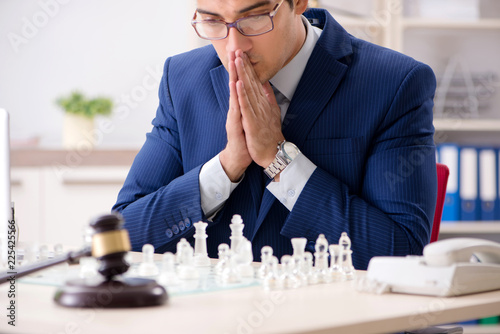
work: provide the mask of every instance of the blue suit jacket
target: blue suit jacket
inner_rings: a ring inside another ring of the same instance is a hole
[[[285,138],[295,144],[318,167],[307,183],[290,213],[265,187],[266,181],[261,168],[253,163],[247,169],[243,180],[207,229],[207,243],[209,255],[216,258],[219,243],[229,243],[229,224],[233,214],[241,214],[245,224],[244,235],[252,241],[255,259],[259,260],[261,246],[271,245],[277,257],[292,253],[290,237],[305,237],[309,240],[308,249],[314,251],[314,242],[320,233],[325,234],[330,243],[337,243],[341,233],[346,230],[352,241],[353,261],[356,269],[365,269],[370,258],[376,255],[420,254],[429,240],[436,199],[436,173],[432,118],[433,97],[436,83],[433,72],[429,67],[406,56],[355,38],[348,34],[325,10],[308,10],[305,15],[323,30],[291,102],[282,127]],[[160,105],[153,123],[154,127],[137,156],[113,209],[123,214],[134,250],[139,251],[144,243],[153,243],[157,252],[174,251],[180,237],[193,241],[193,222],[206,219],[201,208],[198,176],[202,165],[224,149],[227,141],[225,127],[229,101],[228,74],[211,45],[167,59],[159,92]]]

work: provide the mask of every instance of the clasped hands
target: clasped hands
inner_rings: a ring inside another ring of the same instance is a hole
[[[269,82],[261,83],[247,55],[240,50],[228,53],[229,88],[230,92],[229,107],[226,124],[227,144],[219,156],[222,167],[232,182],[238,181],[252,161],[265,168],[271,164],[277,152],[277,144],[284,140],[281,128],[281,113],[272,88]]]

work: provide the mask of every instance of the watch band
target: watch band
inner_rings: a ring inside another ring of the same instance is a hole
[[[282,142],[278,143],[277,147],[278,151],[274,159],[268,167],[264,169],[264,173],[271,179],[275,179],[273,178],[287,167],[289,163],[283,156],[281,147],[285,141]]]

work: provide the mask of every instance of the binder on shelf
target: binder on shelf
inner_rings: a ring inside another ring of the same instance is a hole
[[[496,219],[497,193],[497,151],[491,148],[479,149],[479,171],[478,175],[479,179],[479,195],[480,201],[479,216],[479,220],[487,220],[491,221]]]
[[[497,175],[496,173],[497,189],[496,208],[495,220],[500,220],[500,149],[498,149],[497,152],[497,160],[496,158],[497,164]]]
[[[460,149],[459,164],[459,192],[461,205],[461,221],[475,221],[479,219],[478,196],[478,152],[476,148],[470,147],[463,147]]]
[[[438,154],[438,161],[448,167],[450,172],[447,185],[444,205],[443,207],[442,220],[443,224],[447,221],[456,221],[460,220],[460,214],[459,181],[459,147],[454,144],[443,144],[438,146],[437,150]]]

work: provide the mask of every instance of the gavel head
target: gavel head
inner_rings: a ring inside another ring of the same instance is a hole
[[[100,216],[91,222],[90,226],[95,230],[92,239],[92,256],[100,260],[100,265],[98,272],[108,280],[115,276],[126,272],[130,266],[125,259],[125,256],[131,248],[129,236],[127,230],[122,228],[124,220],[120,214],[116,213]]]

